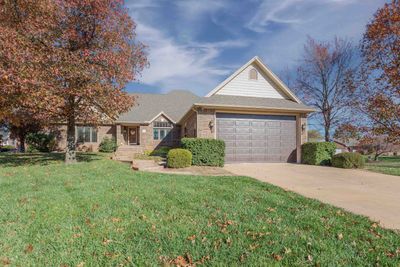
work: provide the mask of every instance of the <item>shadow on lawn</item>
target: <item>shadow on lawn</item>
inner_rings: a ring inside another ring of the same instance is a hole
[[[64,162],[65,157],[65,153],[0,153],[0,166],[7,167],[13,167],[25,165],[46,165],[54,163],[60,163]],[[77,153],[77,158],[78,162],[88,162],[101,159],[104,156],[94,153]]]

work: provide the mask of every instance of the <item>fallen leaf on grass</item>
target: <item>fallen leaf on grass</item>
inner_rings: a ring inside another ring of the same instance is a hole
[[[343,234],[341,233],[340,232],[337,236],[338,239],[341,240],[343,239]]]
[[[274,254],[272,255],[275,260],[277,261],[281,261],[283,259],[282,256],[281,256],[278,254]]]
[[[114,217],[110,220],[112,220],[112,222],[120,222],[123,220],[120,218]]]
[[[195,240],[196,239],[196,235],[191,235],[193,236],[189,236],[187,239],[191,241]]]
[[[78,238],[82,236],[82,234],[80,233],[75,233],[77,234],[73,234],[73,238]]]
[[[102,241],[103,245],[107,245],[113,241],[109,239],[103,239],[103,243]]]
[[[30,244],[26,246],[25,251],[26,254],[31,253],[33,250],[33,246],[34,245]]]
[[[1,263],[5,266],[12,264],[11,263],[10,259],[6,257],[5,257],[1,259]]]

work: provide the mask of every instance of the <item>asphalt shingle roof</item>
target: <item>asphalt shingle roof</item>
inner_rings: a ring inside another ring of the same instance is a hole
[[[150,121],[161,112],[163,112],[170,118],[176,122],[179,121],[196,101],[201,98],[194,94],[189,91],[179,90],[175,90],[165,94],[155,94],[133,93],[132,95],[137,96],[136,101],[134,105],[129,112],[120,115],[116,122],[148,122]]]
[[[311,107],[290,100],[271,98],[250,97],[223,95],[216,95],[209,97],[200,97],[188,91],[180,90],[176,90],[165,94],[150,94],[136,93],[132,95],[137,96],[136,102],[129,112],[122,114],[116,122],[125,122],[140,123],[149,122],[159,114],[162,112],[174,121],[177,122],[186,114],[193,105],[236,107],[282,109],[308,111],[314,111]]]

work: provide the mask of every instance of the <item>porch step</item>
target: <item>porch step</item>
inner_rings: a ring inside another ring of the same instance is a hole
[[[114,160],[123,161],[127,161],[131,162],[132,161],[135,154],[139,154],[144,152],[144,151],[143,147],[137,146],[120,146],[122,147],[118,147],[117,151],[114,153],[113,158]]]

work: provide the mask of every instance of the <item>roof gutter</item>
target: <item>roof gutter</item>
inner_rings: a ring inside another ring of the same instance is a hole
[[[241,109],[260,110],[273,110],[282,111],[286,110],[293,111],[308,113],[314,112],[317,110],[310,108],[285,108],[275,107],[255,106],[251,106],[231,105],[211,104],[209,104],[196,103],[192,106],[197,107],[201,107],[220,108],[228,108]]]

